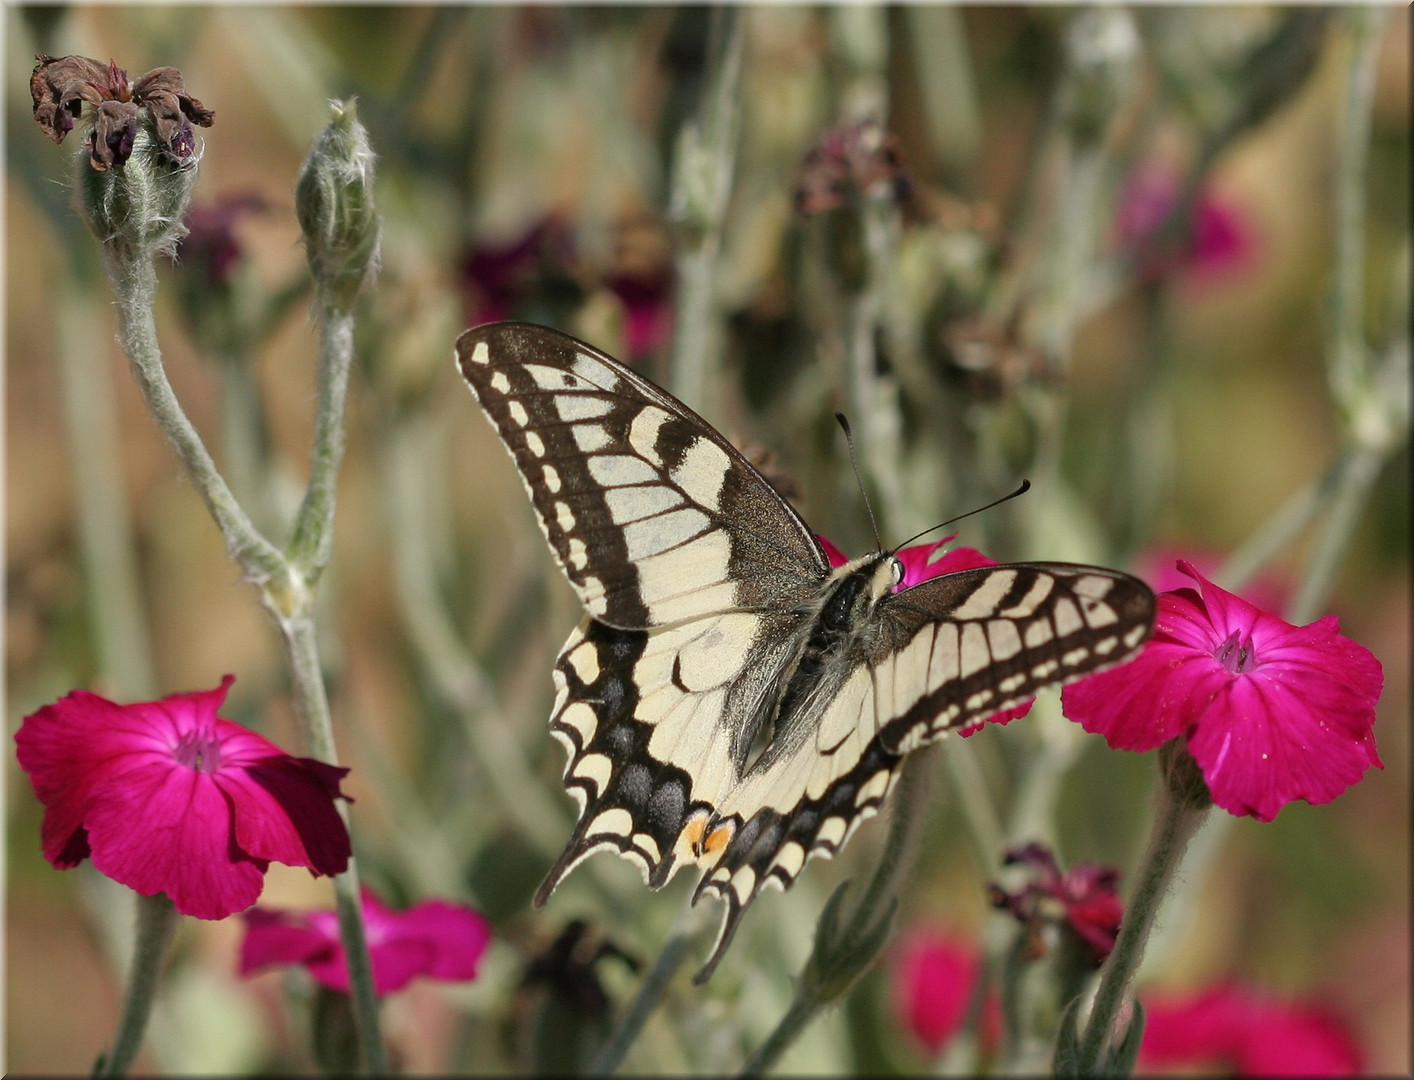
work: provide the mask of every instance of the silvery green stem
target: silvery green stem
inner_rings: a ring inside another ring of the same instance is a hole
[[[109,257],[107,264],[115,292],[120,342],[148,410],[172,446],[221,533],[229,553],[249,580],[259,585],[285,574],[285,561],[276,548],[258,532],[222,478],[204,444],[173,392],[164,368],[153,315],[157,284],[156,270],[151,254]]]
[[[177,926],[177,913],[166,893],[153,896],[137,896],[138,924],[133,962],[130,971],[118,1033],[111,1049],[101,1056],[94,1069],[94,1076],[124,1076],[138,1054],[154,1001],[168,949]]]
[[[98,297],[88,288],[79,288],[55,322],[66,436],[75,483],[75,511],[84,570],[85,598],[91,612],[93,640],[102,674],[118,698],[147,701],[156,696],[147,615],[139,581],[131,517],[124,489],[111,375],[107,363],[108,337],[101,325]]]
[[[699,116],[681,129],[676,150],[669,215],[677,230],[677,300],[668,385],[678,397],[694,409],[713,412],[708,396],[716,392],[720,346],[720,318],[714,295],[714,277],[726,208],[734,177],[740,117],[740,80],[745,18],[738,6],[715,7],[709,45],[714,64]]]
[[[704,928],[709,907],[703,906],[685,908],[623,1017],[613,1031],[588,1069],[587,1075],[594,1077],[607,1077],[615,1072],[655,1011],[662,1003],[674,976],[688,958],[691,946]]]
[[[322,305],[319,315],[321,345],[317,368],[317,410],[309,480],[287,551],[290,564],[311,582],[316,581],[328,563],[332,549],[336,485],[344,447],[343,420],[349,373],[353,351],[353,316],[346,311],[327,303]]]
[[[1343,14],[1351,33],[1344,108],[1337,133],[1334,222],[1334,253],[1335,275],[1332,302],[1331,334],[1328,349],[1328,374],[1334,398],[1344,409],[1351,410],[1369,382],[1369,362],[1364,333],[1366,193],[1372,109],[1378,52],[1386,14],[1376,7],[1353,7]]]
[[[454,625],[438,584],[432,546],[433,536],[428,510],[435,497],[427,480],[426,460],[438,450],[428,416],[416,415],[400,419],[386,442],[384,458],[393,569],[399,607],[415,653],[437,693],[465,719],[464,728],[504,808],[531,844],[553,859],[563,849],[567,825],[562,805],[546,794],[543,784],[530,768],[510,722],[499,706],[491,683]]]
[[[1158,806],[1146,851],[1136,875],[1113,951],[1105,962],[1094,1001],[1082,1035],[1075,1064],[1075,1076],[1103,1075],[1115,1024],[1131,984],[1143,958],[1147,942],[1174,875],[1195,833],[1210,813],[1211,801],[1193,797],[1199,787],[1206,794],[1202,777],[1180,740],[1174,740],[1160,751],[1166,779],[1159,786]]]

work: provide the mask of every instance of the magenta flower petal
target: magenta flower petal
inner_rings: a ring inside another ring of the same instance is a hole
[[[400,913],[384,907],[372,890],[365,888],[361,896],[376,993],[381,996],[401,990],[412,978],[421,975],[446,981],[466,981],[476,978],[480,958],[490,941],[489,923],[470,907],[432,899]],[[302,963],[316,980],[327,987],[346,993],[350,990],[348,967],[339,934],[335,911],[292,912],[258,908],[246,914],[247,932],[241,948],[240,973],[249,974],[277,964]]]
[[[1190,995],[1144,994],[1147,1020],[1139,1058],[1140,1071],[1202,1066],[1213,1072],[1245,1077],[1264,1076],[1328,1076],[1359,1075],[1363,1068],[1363,1054],[1345,1024],[1320,1005],[1279,1002],[1238,983],[1224,983]]]
[[[893,971],[892,992],[895,1012],[907,1029],[931,1054],[937,1054],[962,1026],[981,967],[980,958],[975,949],[946,933],[928,929],[915,929],[903,939]]]
[[[1270,821],[1286,803],[1299,799],[1316,804],[1330,801],[1359,779],[1370,766],[1381,767],[1373,734],[1376,706],[1384,680],[1379,661],[1359,644],[1340,635],[1334,616],[1298,628],[1205,580],[1189,563],[1179,562],[1179,570],[1200,584],[1199,590],[1184,588],[1159,595],[1155,635],[1135,661],[1066,687],[1061,694],[1065,713],[1118,748],[1146,751],[1182,734],[1216,804],[1233,813]]]
[[[25,718],[16,737],[18,756],[46,809],[42,833],[44,854],[56,868],[68,869],[90,854],[98,870],[143,894],[167,893],[180,913],[219,919],[256,902],[270,860],[309,866],[313,873],[333,873],[346,867],[350,841],[333,805],[344,770],[287,755],[272,743],[215,715],[233,678],[228,675],[217,689],[124,706],[79,690]]]

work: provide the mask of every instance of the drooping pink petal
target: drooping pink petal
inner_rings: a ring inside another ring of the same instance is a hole
[[[186,768],[173,768],[155,760],[116,772],[96,785],[85,816],[96,869],[145,896],[165,891],[179,913],[207,919],[219,919],[252,906],[259,897],[268,863],[238,848],[233,834],[231,805],[209,775]]]
[[[398,991],[418,975],[448,981],[466,981],[476,978],[480,957],[490,941],[490,928],[483,916],[466,906],[432,899],[401,912],[388,909],[367,886],[360,893],[376,993],[381,996]],[[241,955],[241,974],[248,974],[279,963],[302,963],[317,982],[346,994],[350,989],[349,971],[334,910],[296,912],[256,909],[246,915],[248,927]]]
[[[217,780],[236,806],[236,839],[242,849],[269,860],[309,868],[313,874],[335,875],[346,869],[351,853],[350,839],[333,799],[341,796],[339,781],[349,770],[307,758],[294,758],[278,753],[222,773]]]
[[[311,962],[326,958],[338,947],[337,939],[332,939],[313,927],[297,913],[274,909],[255,907],[243,913],[247,928],[242,940],[239,955],[239,974],[248,975],[272,966]]]

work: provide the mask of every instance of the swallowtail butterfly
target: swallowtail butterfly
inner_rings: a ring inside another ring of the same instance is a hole
[[[871,554],[832,570],[811,528],[719,432],[671,395],[600,351],[556,331],[529,324],[501,323],[468,330],[456,343],[460,370],[516,463],[552,552],[587,612],[557,658],[551,731],[569,753],[563,784],[579,804],[579,822],[535,898],[542,905],[564,875],[595,851],[610,849],[640,865],[649,887],[660,888],[685,864],[703,869],[693,902],[709,891],[725,901],[724,918],[713,951],[696,981],[704,982],[723,954],[745,909],[765,885],[788,889],[812,856],[832,857],[886,799],[908,752],[1036,693],[1131,658],[1150,633],[1156,601],[1144,583],[1116,571],[1061,563],[1023,563],[962,570],[895,591],[902,569],[891,551]]]

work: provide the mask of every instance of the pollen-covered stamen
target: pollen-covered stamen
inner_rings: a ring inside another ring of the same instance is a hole
[[[222,757],[220,742],[213,733],[206,731],[191,731],[183,733],[173,750],[173,758],[180,764],[199,772],[213,774],[220,769]]]
[[[1250,636],[1243,636],[1240,631],[1235,631],[1213,652],[1214,656],[1225,669],[1234,674],[1244,674],[1252,671],[1260,666],[1254,645]]]

